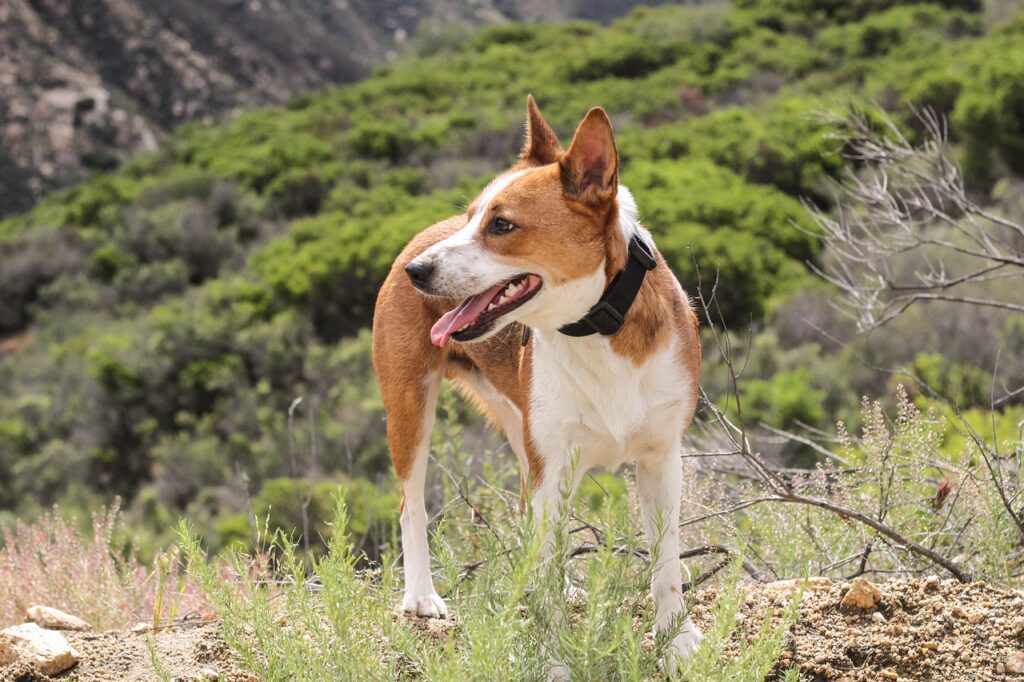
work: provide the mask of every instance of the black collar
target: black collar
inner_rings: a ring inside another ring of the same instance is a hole
[[[651,248],[637,234],[630,239],[625,268],[616,275],[599,300],[581,320],[558,328],[560,333],[574,337],[581,337],[599,333],[603,335],[615,334],[625,322],[625,317],[633,303],[643,283],[646,273],[656,267],[657,263]]]

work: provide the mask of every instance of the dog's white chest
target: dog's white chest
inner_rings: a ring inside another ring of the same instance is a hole
[[[675,344],[669,344],[650,356],[638,367],[628,358],[616,354],[605,337],[570,338],[556,333],[539,335],[534,350],[531,381],[530,430],[538,446],[551,456],[578,451],[583,467],[602,466],[613,468],[626,461],[642,458],[648,451],[661,449],[678,440],[683,425],[672,415],[684,413],[689,379],[678,364]]]

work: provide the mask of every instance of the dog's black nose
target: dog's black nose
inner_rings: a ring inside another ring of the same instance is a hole
[[[429,261],[422,261],[414,260],[404,268],[414,286],[420,289],[425,289],[427,286],[435,268],[433,263]]]

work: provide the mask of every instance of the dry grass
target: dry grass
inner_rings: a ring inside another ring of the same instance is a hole
[[[207,604],[193,582],[183,571],[174,549],[157,557],[152,568],[141,564],[132,551],[123,552],[116,546],[115,536],[122,524],[119,504],[95,512],[88,532],[83,532],[73,519],[64,519],[56,507],[33,523],[18,522],[3,531],[3,546],[0,550],[0,626],[22,621],[27,606],[43,604],[76,614],[101,630],[128,627],[140,622],[166,621],[193,611],[207,611]]]

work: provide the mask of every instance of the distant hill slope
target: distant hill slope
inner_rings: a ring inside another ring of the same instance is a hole
[[[28,209],[43,192],[82,179],[90,170],[114,168],[125,156],[156,147],[164,132],[182,121],[256,105],[279,102],[330,83],[350,82],[368,75],[373,65],[394,55],[397,47],[427,19],[439,27],[487,25],[514,19],[554,21],[580,17],[606,21],[640,3],[634,0],[588,3],[577,0],[514,2],[507,0],[403,0],[4,0],[0,5],[0,139],[0,215]]]

